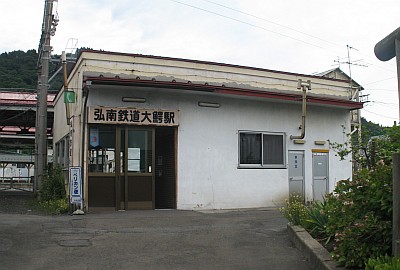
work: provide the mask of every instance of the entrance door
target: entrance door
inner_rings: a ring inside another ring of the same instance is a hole
[[[116,135],[120,137],[120,142],[116,144],[119,151],[120,162],[117,163],[117,186],[116,191],[117,209],[123,209],[127,210],[134,209],[154,209],[154,190],[155,184],[153,163],[154,165],[155,135],[154,129],[150,128],[119,128]]]
[[[90,211],[109,210],[150,209],[160,208],[167,209],[176,208],[176,142],[177,130],[172,127],[138,127],[103,125],[89,126],[90,138],[88,156],[88,204]]]
[[[88,150],[88,201],[89,211],[104,210],[115,210],[116,196],[115,198],[116,190],[115,186],[116,180],[116,165],[118,161],[116,154],[116,145],[115,126],[100,125],[102,126],[90,126],[89,128],[90,140]]]
[[[177,187],[176,182],[176,143],[177,130],[173,127],[158,127],[156,130],[155,157],[155,209],[176,209],[176,191]]]
[[[302,151],[289,151],[289,193],[290,195],[295,194],[301,195],[304,200],[304,194],[304,152]]]
[[[322,152],[313,152],[313,192],[314,200],[317,201],[323,201],[324,199],[325,194],[327,194],[329,189],[328,188],[329,183],[328,178],[328,157],[329,157],[328,153]]]

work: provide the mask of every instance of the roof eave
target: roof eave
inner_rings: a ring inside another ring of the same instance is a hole
[[[103,85],[119,85],[128,86],[151,87],[196,91],[217,93],[220,94],[262,98],[265,99],[271,99],[297,102],[301,102],[302,96],[301,94],[296,94],[268,91],[239,88],[227,87],[223,85],[219,86],[204,84],[199,84],[170,81],[163,81],[136,79],[123,79],[116,77],[112,78],[108,77],[85,77],[84,82],[90,81],[94,84]],[[359,109],[363,108],[363,103],[349,100],[314,96],[307,96],[307,102],[322,105],[327,105],[344,108],[351,110]]]

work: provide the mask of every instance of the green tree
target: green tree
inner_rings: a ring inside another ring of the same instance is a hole
[[[378,163],[390,165],[392,161],[392,154],[400,151],[400,126],[385,127],[366,120],[362,118],[363,123],[362,128],[361,137],[359,137],[357,132],[351,133],[346,132],[345,128],[343,126],[343,133],[347,136],[347,140],[343,143],[329,142],[331,148],[342,161],[348,156],[351,155],[353,161],[358,165],[354,167],[355,172],[360,168],[374,168]]]
[[[19,50],[8,53],[7,52],[0,54],[0,87],[5,88],[27,88],[34,89],[36,88],[37,80],[36,66],[37,58],[37,52],[34,50],[28,50],[26,53]]]
[[[0,88],[14,88],[37,89],[37,81],[38,77],[37,68],[38,53],[33,49],[25,52],[20,50],[13,51],[0,54]],[[58,91],[63,85],[62,78],[63,80],[62,74],[59,74],[50,84],[49,90]],[[61,56],[55,55],[51,58],[56,59],[56,61],[51,61],[49,65],[49,75],[52,76],[58,69],[61,63],[57,60]]]
[[[362,141],[364,142],[368,142],[372,136],[373,137],[383,135],[385,135],[387,130],[387,127],[368,121],[364,118],[361,118],[362,136]]]

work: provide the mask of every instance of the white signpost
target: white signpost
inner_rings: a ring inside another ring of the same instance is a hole
[[[81,171],[81,167],[70,167],[69,170],[69,174],[70,194],[70,203],[72,204],[76,203],[77,204],[81,204],[81,210],[82,208],[82,184]]]

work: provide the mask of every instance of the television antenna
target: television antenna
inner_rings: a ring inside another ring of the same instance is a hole
[[[348,65],[350,81],[349,80],[350,86],[351,87],[352,85],[352,76],[351,67],[353,66],[368,67],[367,63],[363,62],[363,59],[354,60],[352,61],[350,56],[350,52],[351,50],[360,51],[352,46],[346,45],[347,49],[347,57],[343,58],[339,58],[336,60],[333,61],[339,65],[339,68],[341,64],[346,64]]]

